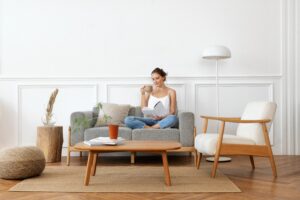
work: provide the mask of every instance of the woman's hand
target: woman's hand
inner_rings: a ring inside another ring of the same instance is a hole
[[[144,95],[145,93],[145,87],[147,86],[143,85],[140,89],[141,94]]]
[[[148,102],[149,98],[150,95],[146,94],[146,89],[145,91],[146,85],[144,85],[140,88],[141,98],[141,108],[147,107],[148,106]]]
[[[153,90],[153,86],[151,85],[143,85],[140,89],[141,94],[144,95],[146,93],[151,94],[152,90]]]
[[[152,119],[157,120],[161,120],[166,117],[164,116],[153,116]]]

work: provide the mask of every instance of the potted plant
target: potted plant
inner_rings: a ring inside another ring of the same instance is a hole
[[[103,106],[101,103],[97,103],[96,106],[95,106],[98,113],[102,113],[103,114],[99,114],[103,117],[99,120],[102,120],[102,123],[107,124],[108,124],[109,131],[109,135],[110,139],[117,139],[119,126],[118,124],[110,123],[110,121],[112,118],[112,117],[104,113],[103,108],[102,110]],[[75,130],[81,128],[79,127],[88,128],[91,121],[98,118],[98,116],[91,119],[85,116],[80,116],[82,117],[75,118],[73,122],[74,122],[74,124]]]
[[[110,140],[111,139],[116,139],[118,138],[118,134],[119,124],[113,123],[111,123],[112,117],[108,115],[105,113],[104,112],[102,108],[103,108],[103,105],[100,103],[98,103],[96,108],[97,108],[98,113],[99,111],[99,117],[101,114],[103,122],[108,125],[109,133]]]

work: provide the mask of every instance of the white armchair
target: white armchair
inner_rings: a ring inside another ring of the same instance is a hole
[[[276,167],[270,143],[269,139],[268,130],[271,126],[271,123],[276,111],[276,104],[272,102],[252,102],[248,103],[241,118],[233,118],[217,117],[201,116],[203,119],[203,133],[199,134],[195,137],[195,147],[198,153],[197,161],[196,165],[199,170],[202,154],[214,155],[214,162],[211,173],[211,177],[215,177],[219,158],[222,155],[246,155],[250,156],[250,161],[253,169],[255,168],[253,156],[269,157],[274,177],[277,177]],[[237,130],[236,135],[232,135],[224,134],[225,124],[226,122],[239,123]],[[217,120],[221,122],[218,133],[207,133],[208,120]]]

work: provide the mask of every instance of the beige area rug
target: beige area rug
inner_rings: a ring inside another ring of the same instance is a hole
[[[135,166],[98,166],[96,176],[91,176],[90,183],[87,187],[83,185],[84,177],[86,168],[83,166],[47,166],[45,170],[41,176],[24,180],[12,187],[9,191],[35,191],[58,192],[163,192],[174,193],[197,192],[240,192],[240,189],[224,175],[218,171],[216,178],[210,178],[210,169],[200,169],[198,170],[194,167],[184,167],[170,166],[171,182],[173,186],[166,186],[164,180],[164,174],[163,167]]]

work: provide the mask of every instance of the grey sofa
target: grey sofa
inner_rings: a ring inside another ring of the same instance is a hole
[[[195,135],[194,120],[194,114],[190,112],[179,112],[178,114],[179,122],[174,127],[165,129],[131,129],[125,126],[119,126],[119,136],[127,140],[169,140],[181,142],[182,148],[175,151],[180,152],[186,152],[195,153],[196,158],[196,152],[194,148],[194,139]],[[71,117],[69,131],[67,163],[68,166],[70,162],[70,153],[73,151],[77,151],[74,147],[74,145],[80,142],[102,136],[108,136],[108,127],[94,127],[97,119],[98,114],[97,109],[94,108],[92,111],[80,112],[75,112],[71,114]],[[74,123],[74,119],[82,116],[86,116],[90,120],[89,127],[87,128],[82,127],[75,129]],[[140,107],[131,107],[129,111],[129,116],[143,116],[142,112]],[[131,153],[131,162],[134,163],[134,158],[135,154]],[[82,154],[80,151],[80,157]]]

